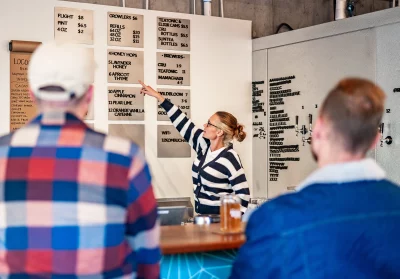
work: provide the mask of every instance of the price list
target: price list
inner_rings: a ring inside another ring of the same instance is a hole
[[[137,84],[139,80],[143,80],[144,76],[144,56],[143,51],[136,51],[120,50],[114,49],[116,50],[108,50],[108,83],[114,83]]]
[[[165,89],[159,88],[157,91],[163,96],[177,106],[178,106],[180,110],[182,110],[190,119],[190,90],[174,89]],[[169,121],[169,118],[166,111],[159,105],[158,104],[157,119],[159,121]]]
[[[121,46],[128,47],[143,48],[144,38],[143,15],[115,13],[109,12],[108,15],[108,45],[113,46]]]
[[[162,85],[167,85],[190,86],[190,54],[166,53],[157,52],[157,84]]]
[[[83,10],[71,8],[59,7],[55,7],[55,40],[59,42],[75,43],[84,44],[93,44],[93,11],[89,10]]]
[[[190,51],[190,20],[184,19],[173,18],[157,17],[158,24],[157,35],[157,49],[169,50],[186,51]]]
[[[108,87],[108,120],[144,120],[144,98],[143,94],[140,94],[140,88],[135,87]]]

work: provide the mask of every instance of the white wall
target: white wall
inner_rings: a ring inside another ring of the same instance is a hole
[[[144,14],[144,40],[145,81],[156,88],[156,17],[163,16],[190,19],[191,25],[191,87],[185,87],[191,89],[191,110],[192,120],[201,127],[216,110],[226,110],[232,113],[247,127],[248,139],[240,144],[236,142],[235,147],[241,157],[250,185],[252,180],[251,99],[251,22],[247,21],[152,11],[145,10],[75,3],[51,0],[14,0],[16,1],[0,1],[0,89],[0,134],[9,133],[9,108],[10,98],[8,41],[14,40],[39,41],[43,42],[54,39],[54,6],[72,7],[94,10],[94,52],[98,67],[95,78],[94,121],[95,129],[106,132],[110,123],[132,124],[136,123],[145,124],[146,148],[146,155],[152,171],[157,197],[176,197],[187,196],[192,197],[191,166],[193,158],[175,159],[157,159],[157,136],[156,100],[145,97],[145,121],[107,121],[107,11]],[[167,122],[157,122],[162,125]]]

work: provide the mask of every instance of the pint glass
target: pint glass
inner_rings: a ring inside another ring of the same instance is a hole
[[[240,198],[234,195],[226,195],[222,197],[221,196],[220,217],[221,232],[234,233],[242,231],[241,224],[241,215],[240,207],[241,205]]]

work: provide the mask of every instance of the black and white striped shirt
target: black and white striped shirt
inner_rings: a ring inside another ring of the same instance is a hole
[[[229,193],[233,193],[241,199],[241,211],[245,212],[248,206],[248,202],[250,197],[250,192],[244,171],[239,156],[233,149],[232,145],[227,147],[213,160],[204,165],[207,153],[210,152],[210,141],[203,137],[203,130],[196,127],[179,108],[166,99],[161,105],[166,111],[173,124],[184,138],[197,153],[197,157],[192,166],[192,178],[194,190],[195,207],[195,211],[200,214],[219,214],[220,197]]]

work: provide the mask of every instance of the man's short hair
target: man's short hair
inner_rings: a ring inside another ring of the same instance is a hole
[[[330,92],[322,104],[321,113],[321,117],[329,121],[332,125],[334,131],[343,142],[343,146],[348,152],[355,153],[361,152],[366,153],[376,137],[379,125],[381,121],[384,108],[384,104],[386,96],[382,89],[369,80],[357,78],[348,78],[340,81]]]

